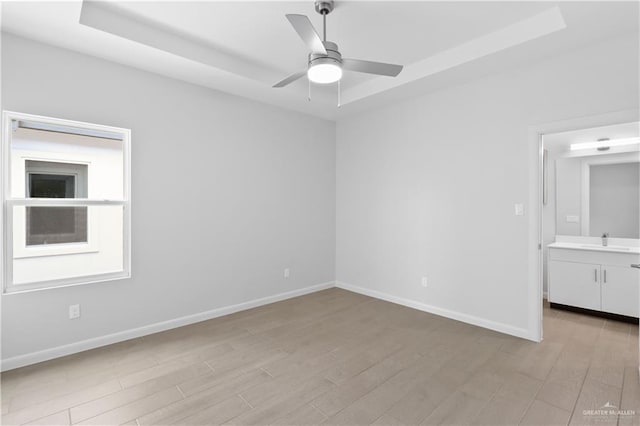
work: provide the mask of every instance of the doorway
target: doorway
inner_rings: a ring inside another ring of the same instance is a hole
[[[549,302],[559,309],[575,307],[595,311],[605,310],[618,312],[623,317],[636,317],[640,299],[637,295],[625,296],[606,294],[617,285],[612,280],[621,280],[620,276],[633,281],[637,271],[630,271],[628,261],[640,247],[639,229],[640,221],[638,190],[640,159],[640,145],[637,140],[639,136],[638,110],[634,110],[531,127],[532,148],[536,149],[534,172],[530,175],[533,189],[532,212],[530,223],[530,236],[538,241],[537,247],[530,249],[530,263],[532,267],[532,302],[533,340],[541,341],[543,337],[545,302],[549,313]],[[579,300],[585,293],[557,284],[567,272],[562,268],[576,263],[557,263],[561,261],[576,262],[592,263],[581,272],[584,276],[572,281],[585,281],[588,273],[593,282],[591,300]],[[591,257],[584,259],[562,258],[571,252],[565,249],[572,244],[584,249]],[[630,254],[620,261],[625,264],[623,269],[613,269],[610,260],[616,248]],[[607,257],[597,259],[596,253],[605,253]],[[570,296],[573,292],[579,297],[573,301]],[[603,242],[610,243],[607,249],[602,248]],[[596,260],[609,266],[601,268]],[[608,240],[601,239],[604,234],[608,234]],[[607,282],[603,294],[600,288]],[[569,246],[553,248],[564,243]],[[551,278],[549,270],[556,270]],[[603,307],[601,296],[606,297]],[[634,287],[637,293],[637,280]],[[550,297],[550,281],[552,289]],[[607,190],[614,187],[615,191]]]

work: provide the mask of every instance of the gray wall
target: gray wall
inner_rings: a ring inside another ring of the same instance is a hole
[[[627,37],[610,40],[552,58],[518,70],[511,70],[463,85],[426,94],[340,121],[337,127],[337,280],[415,304],[427,305],[434,311],[459,314],[478,323],[495,325],[504,330],[532,330],[536,314],[529,309],[538,302],[530,300],[529,279],[534,273],[528,261],[529,248],[539,242],[529,239],[530,169],[529,129],[532,125],[638,108],[638,35],[631,34]],[[514,216],[514,203],[525,203],[525,216]],[[421,287],[421,276],[428,276],[428,288]]]
[[[590,235],[599,236],[606,232],[612,237],[631,238],[639,238],[640,212],[639,186],[640,180],[640,163],[634,163],[591,165],[589,174],[590,184],[589,212],[590,216]]]
[[[582,174],[581,170],[583,157],[575,157],[571,158],[557,158],[555,161],[556,180],[555,178],[556,194],[556,235],[573,235],[577,236],[581,235],[582,211]],[[579,216],[579,223],[567,222],[567,216]]]
[[[2,109],[123,127],[132,129],[132,279],[28,293],[2,296],[2,355],[3,359],[260,298],[333,280],[335,255],[335,124],[42,44],[2,34]],[[82,319],[71,321],[67,319],[68,304],[82,304]],[[284,267],[291,267],[291,278],[283,280]]]

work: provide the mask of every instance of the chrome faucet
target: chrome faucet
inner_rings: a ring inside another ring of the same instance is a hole
[[[608,245],[608,241],[609,233],[603,233],[602,237],[602,244],[603,246],[607,246]]]

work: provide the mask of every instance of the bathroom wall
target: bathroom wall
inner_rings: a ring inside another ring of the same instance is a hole
[[[575,158],[557,157],[554,162],[555,166],[556,208],[556,235],[581,235],[582,207],[582,162],[580,157]],[[571,222],[569,218],[571,216],[579,220],[576,222]]]

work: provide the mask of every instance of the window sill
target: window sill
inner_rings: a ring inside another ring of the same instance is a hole
[[[123,271],[121,272],[107,273],[98,275],[75,278],[55,280],[35,283],[16,284],[3,290],[3,295],[11,295],[28,293],[72,287],[80,286],[111,281],[130,279],[132,274],[129,272]]]
[[[43,245],[35,247],[29,247],[18,250],[14,250],[14,259],[56,256],[95,253],[100,251],[92,244],[82,243],[70,244],[57,244]]]

